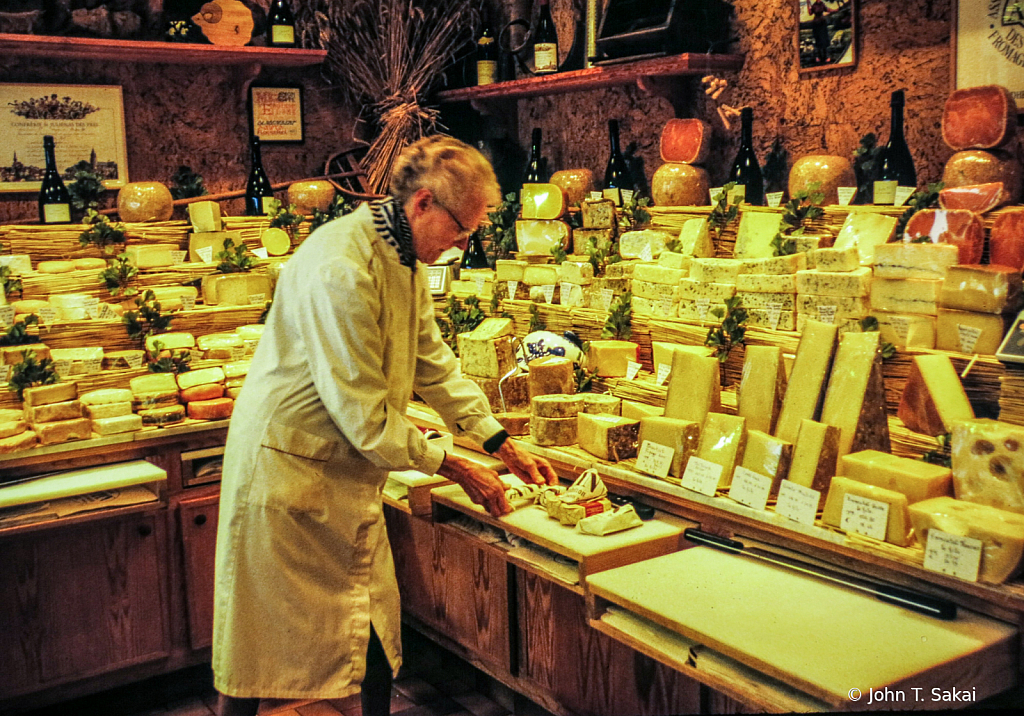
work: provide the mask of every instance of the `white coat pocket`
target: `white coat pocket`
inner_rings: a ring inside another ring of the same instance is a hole
[[[264,433],[254,469],[250,499],[252,503],[272,508],[315,515],[325,515],[327,497],[325,467],[335,448],[335,442],[285,425],[270,423]]]

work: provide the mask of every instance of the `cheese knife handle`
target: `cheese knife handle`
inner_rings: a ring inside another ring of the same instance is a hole
[[[928,616],[949,621],[957,619],[957,605],[947,600],[932,597],[912,591],[888,585],[879,585],[874,588],[877,598],[884,602],[896,605]]]
[[[741,542],[723,537],[695,528],[688,528],[684,530],[683,534],[686,539],[697,544],[710,547],[730,553],[737,554],[742,553],[744,546]]]

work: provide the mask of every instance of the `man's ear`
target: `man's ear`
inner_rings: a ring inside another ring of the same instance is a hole
[[[411,201],[413,214],[417,216],[423,213],[432,206],[434,200],[432,194],[428,188],[420,188],[411,196]]]

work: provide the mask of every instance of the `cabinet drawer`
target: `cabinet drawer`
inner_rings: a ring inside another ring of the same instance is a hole
[[[179,505],[179,515],[183,549],[185,583],[190,644],[194,650],[212,645],[214,572],[219,496],[210,495],[205,497],[182,501]]]

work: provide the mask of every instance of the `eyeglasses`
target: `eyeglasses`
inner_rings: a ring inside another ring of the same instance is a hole
[[[434,199],[434,203],[445,211],[458,227],[460,231],[458,235],[458,241],[466,240],[473,234],[475,230],[466,228],[449,208],[435,198]]]

